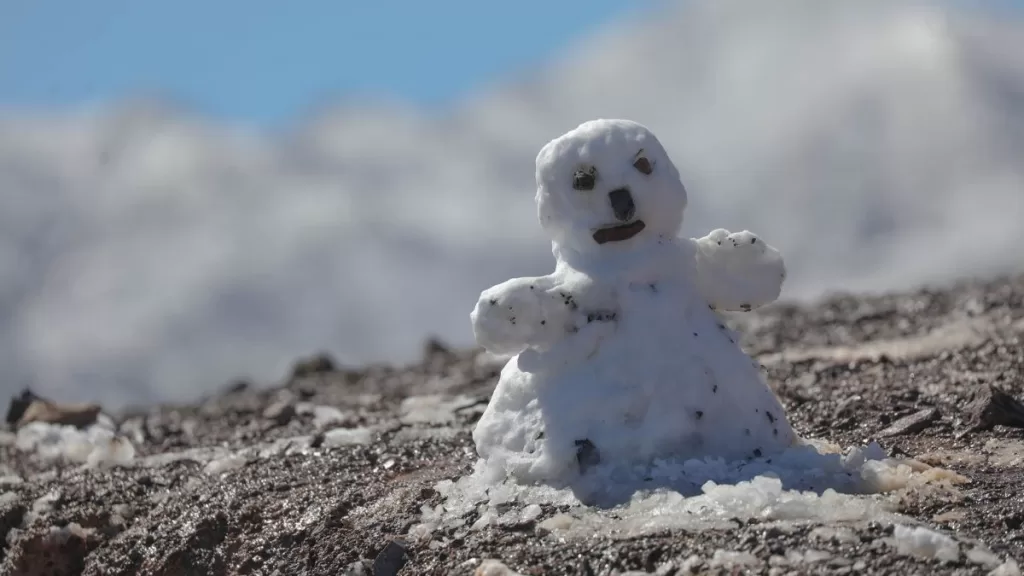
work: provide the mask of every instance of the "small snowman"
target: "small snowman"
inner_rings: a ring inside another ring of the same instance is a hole
[[[717,311],[748,311],[776,300],[786,274],[780,253],[753,233],[716,230],[699,240],[678,237],[688,196],[678,171],[655,136],[644,126],[628,120],[593,120],[544,145],[536,158],[537,206],[542,227],[551,238],[556,267],[550,275],[512,279],[484,291],[470,316],[477,342],[492,353],[511,356],[473,436],[479,456],[521,481],[567,484],[594,467],[612,465],[641,466],[661,459],[719,458],[737,460],[767,457],[790,448],[797,440],[780,403],[763,378],[758,364],[745,354]]]

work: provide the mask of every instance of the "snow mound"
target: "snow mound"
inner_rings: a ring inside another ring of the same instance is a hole
[[[923,558],[934,558],[945,561],[952,562],[959,560],[960,554],[959,546],[955,540],[950,537],[920,526],[914,527],[902,525],[896,525],[894,531],[894,538],[897,551],[902,554],[915,556]]]
[[[128,438],[117,434],[109,427],[99,424],[82,429],[73,426],[52,424],[41,422],[32,422],[18,429],[15,445],[21,451],[35,453],[44,460],[63,460],[84,465],[88,467],[119,466],[130,466],[135,458],[135,448]]]
[[[599,467],[584,477],[607,488],[598,492],[593,485],[556,487],[543,484],[523,484],[480,459],[472,473],[453,482],[444,480],[435,487],[446,500],[436,507],[423,506],[421,522],[410,529],[410,537],[428,538],[439,529],[479,530],[490,526],[537,521],[538,530],[566,538],[586,538],[598,535],[616,538],[635,537],[668,530],[734,529],[737,519],[790,524],[808,522],[836,523],[878,521],[889,523],[912,523],[894,512],[886,493],[936,486],[950,488],[968,480],[951,472],[907,460],[889,459],[877,444],[854,448],[842,455],[834,445],[807,442],[774,457],[730,462],[717,457],[676,462],[659,461],[644,471]],[[544,517],[539,511],[545,506],[569,510]]]

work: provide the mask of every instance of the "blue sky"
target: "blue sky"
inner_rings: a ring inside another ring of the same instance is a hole
[[[652,4],[654,0],[517,0],[508,2],[391,0],[310,0],[291,2],[276,0],[184,0],[141,2],[134,0],[12,0],[0,2],[0,106],[46,108],[88,105],[139,95],[164,95],[206,115],[271,125],[286,121],[325,101],[390,96],[427,106],[443,105],[474,89],[528,68],[603,25],[621,19]]]

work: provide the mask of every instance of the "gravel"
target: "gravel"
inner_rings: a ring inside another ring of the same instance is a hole
[[[469,473],[475,458],[470,434],[497,379],[501,364],[476,350],[453,350],[434,339],[425,344],[422,362],[409,366],[340,367],[322,352],[297,362],[292,378],[271,387],[239,382],[193,404],[138,407],[111,416],[120,434],[135,445],[133,466],[103,466],[48,460],[17,448],[15,423],[0,432],[0,574],[163,574],[425,574],[512,574],[914,574],[959,575],[1015,572],[1006,558],[1024,559],[1024,423],[1014,419],[1024,394],[1024,275],[893,294],[839,295],[808,305],[782,304],[727,318],[744,335],[743,346],[757,356],[800,434],[846,446],[877,440],[886,450],[956,471],[972,481],[942,496],[906,496],[897,512],[920,521],[927,533],[883,523],[778,526],[754,519],[727,530],[677,531],[624,539],[602,536],[585,541],[561,540],[547,533],[563,510],[535,506],[517,522],[496,523],[481,530],[445,529],[426,540],[409,537],[409,529],[421,521],[421,508],[443,502],[434,485]],[[945,552],[928,556],[929,546]]]

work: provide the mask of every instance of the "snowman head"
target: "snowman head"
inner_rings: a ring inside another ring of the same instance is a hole
[[[588,121],[545,145],[536,158],[536,169],[538,213],[542,226],[552,239],[557,250],[587,255],[635,250],[663,237],[674,237],[678,232],[687,200],[687,194],[676,168],[655,136],[643,125],[627,120],[601,120]]]

